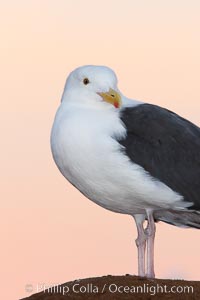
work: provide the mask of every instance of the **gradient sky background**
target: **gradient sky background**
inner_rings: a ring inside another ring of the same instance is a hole
[[[120,89],[127,96],[166,107],[200,125],[200,90],[199,86],[200,70],[200,2],[196,0],[141,1],[127,0],[122,1],[62,0],[28,0],[8,0],[0,3],[0,72],[1,98],[0,115],[1,137],[0,176],[1,184],[0,253],[1,298],[10,300],[28,296],[24,288],[26,284],[33,284],[35,293],[37,284],[59,283],[79,278],[110,274],[137,274],[137,259],[135,243],[136,233],[135,224],[131,217],[110,212],[89,201],[65,180],[58,171],[52,159],[49,142],[50,131],[55,113],[60,101],[66,77],[71,70],[80,65],[89,64],[100,64],[107,65],[114,69],[118,76]],[[155,249],[157,278],[169,278],[200,279],[199,263],[200,243],[200,231],[181,229],[164,224],[158,224]]]

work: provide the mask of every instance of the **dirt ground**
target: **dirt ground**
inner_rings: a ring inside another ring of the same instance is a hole
[[[44,291],[30,296],[20,300],[50,300],[79,299],[92,299],[107,300],[111,299],[115,300],[122,299],[124,300],[129,299],[149,300],[154,299],[154,300],[169,299],[194,300],[200,300],[200,281],[167,280],[163,279],[148,279],[130,275],[120,276],[113,276],[110,275],[101,277],[77,280],[65,283],[59,286],[55,285],[50,287]]]

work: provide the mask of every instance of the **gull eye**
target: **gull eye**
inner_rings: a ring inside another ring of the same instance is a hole
[[[88,78],[85,78],[84,77],[83,82],[85,85],[89,84],[89,82],[90,82]]]

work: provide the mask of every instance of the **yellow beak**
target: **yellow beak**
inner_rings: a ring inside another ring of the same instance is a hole
[[[108,92],[104,93],[98,93],[103,99],[105,101],[113,105],[117,108],[120,108],[122,104],[121,99],[121,97],[119,93],[114,90],[110,88]]]

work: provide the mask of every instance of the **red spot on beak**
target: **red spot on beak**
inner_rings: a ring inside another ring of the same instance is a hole
[[[119,108],[119,104],[116,100],[114,103],[115,108]]]

